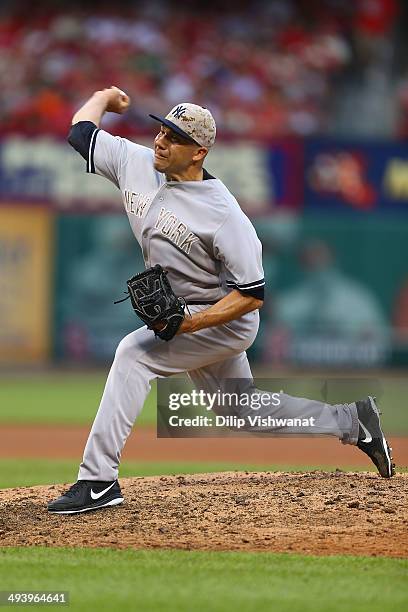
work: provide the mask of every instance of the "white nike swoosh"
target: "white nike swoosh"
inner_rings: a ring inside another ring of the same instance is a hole
[[[94,500],[96,500],[100,498],[101,497],[114,486],[115,482],[112,483],[112,484],[105,489],[95,494],[91,488],[91,498]]]
[[[359,419],[359,423],[364,432],[366,437],[365,438],[360,440],[360,442],[366,443],[370,443],[372,441],[372,437],[370,433],[360,420]]]

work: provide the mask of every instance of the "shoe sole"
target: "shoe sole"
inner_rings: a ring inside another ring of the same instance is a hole
[[[100,509],[111,506],[115,506],[121,504],[124,500],[124,498],[116,498],[105,502],[99,505],[95,505],[83,508],[71,510],[56,510],[48,509],[48,512],[55,514],[72,514],[81,513],[94,510]]]
[[[379,412],[378,408],[373,397],[369,396],[369,401],[374,413],[375,413],[378,421],[378,424],[382,437],[381,439],[383,448],[387,461],[387,474],[379,474],[385,478],[390,478],[395,474],[395,470],[393,469],[392,458],[390,454],[390,448],[384,436],[381,426]]]

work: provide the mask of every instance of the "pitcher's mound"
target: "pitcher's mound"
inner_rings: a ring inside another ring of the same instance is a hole
[[[323,472],[299,473],[253,473],[241,472],[120,479],[126,503],[117,507],[75,515],[53,515],[46,512],[46,502],[59,496],[67,487],[62,485],[0,490],[0,541],[3,546],[61,546],[159,548],[171,548],[205,550],[285,551],[315,554],[336,554],[406,556],[408,549],[408,474],[399,474],[390,480],[385,480],[373,473],[345,473],[338,470],[333,473]]]

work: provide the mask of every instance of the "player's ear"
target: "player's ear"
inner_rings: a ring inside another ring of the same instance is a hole
[[[192,159],[195,161],[199,161],[203,160],[206,156],[208,152],[208,149],[205,147],[200,147],[196,152]]]

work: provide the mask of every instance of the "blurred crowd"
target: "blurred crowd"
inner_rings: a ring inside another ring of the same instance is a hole
[[[262,138],[291,134],[304,135],[326,132],[329,128],[338,84],[350,68],[359,62],[364,69],[373,62],[380,61],[382,51],[394,34],[399,5],[398,0],[209,0],[205,2],[178,2],[174,0],[123,0],[116,4],[104,1],[83,3],[73,0],[68,4],[57,0],[39,0],[36,4],[26,0],[3,0],[0,9],[0,133],[18,132],[65,135],[72,114],[94,90],[115,84],[129,93],[134,102],[131,112],[124,117],[110,116],[109,120],[117,132],[126,135],[149,128],[148,112],[162,113],[179,101],[193,101],[211,109],[224,134],[251,136]],[[402,110],[408,107],[407,81],[402,80],[399,90]],[[405,129],[405,116],[402,112],[400,125]]]

